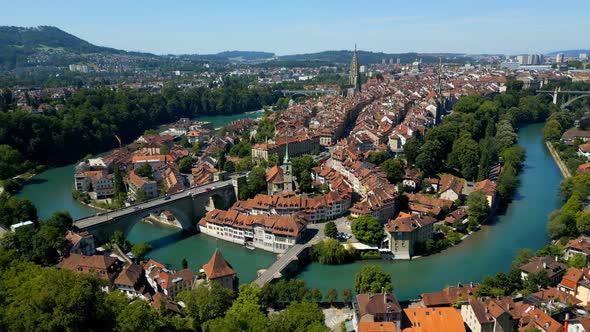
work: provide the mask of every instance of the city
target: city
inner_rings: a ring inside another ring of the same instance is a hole
[[[185,31],[162,38],[161,31],[126,41],[130,26],[113,22],[123,35],[108,35],[79,21],[84,17],[92,22],[106,15],[105,8],[73,7],[67,10],[84,16],[45,18],[54,8],[7,4],[15,13],[32,12],[31,18],[7,17],[0,29],[0,270],[0,331],[398,331],[526,331],[573,332],[590,331],[590,51],[551,38],[561,30],[545,34],[546,39],[497,40],[496,32],[480,26],[473,28],[488,45],[465,43],[469,31],[456,30],[457,44],[450,48],[423,33],[414,16],[359,18],[360,32],[328,15],[318,36],[298,34],[321,22],[312,15],[297,21],[273,9],[261,9],[270,23],[280,19],[296,28],[261,32],[257,22],[243,29],[262,36],[290,36],[290,43],[277,39],[275,46],[238,31],[243,41],[224,28],[207,30],[186,45],[174,43]],[[530,19],[541,19],[549,12],[507,13],[480,5],[505,17],[471,18],[521,27]],[[194,29],[224,13],[240,22],[243,18],[220,4],[206,4],[215,10],[203,14],[203,23],[173,23]],[[392,27],[407,27],[412,38],[398,36],[405,46],[387,46],[377,28],[387,31]],[[427,14],[449,9],[426,3],[403,5]],[[337,26],[350,33],[320,42],[321,36]],[[130,20],[138,24],[154,14],[143,11]],[[228,51],[242,45],[266,51]],[[354,12],[347,5],[335,10],[343,16]],[[557,22],[577,22],[574,17],[556,16]],[[125,5],[120,14],[138,10],[135,5]],[[315,10],[328,14],[332,9],[319,5]],[[442,20],[443,30],[458,27]],[[516,16],[524,22],[509,23]],[[586,23],[571,23],[582,29]]]

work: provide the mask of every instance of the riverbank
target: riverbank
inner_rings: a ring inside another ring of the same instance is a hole
[[[569,170],[564,163],[550,141],[545,141],[546,145],[557,166],[562,174],[564,178],[568,178],[572,176]]]

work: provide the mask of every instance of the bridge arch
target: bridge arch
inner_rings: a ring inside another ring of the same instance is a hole
[[[584,95],[580,95],[568,100],[568,101],[564,103],[561,105],[560,106],[561,109],[564,109],[571,105],[574,101],[587,97],[590,97],[590,94],[582,94]]]

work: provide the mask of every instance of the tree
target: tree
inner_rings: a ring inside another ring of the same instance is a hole
[[[179,143],[181,147],[187,148],[191,147],[190,142],[189,142],[187,137],[186,136],[182,136],[180,143]]]
[[[322,293],[321,292],[318,288],[313,288],[309,291],[308,295],[309,299],[312,303],[317,303],[322,301],[323,297]]]
[[[391,183],[398,183],[402,181],[405,174],[405,166],[402,160],[398,159],[388,159],[379,166],[386,175],[388,179]]]
[[[567,262],[570,267],[572,267],[580,269],[584,268],[588,266],[587,261],[587,259],[585,255],[577,253],[576,253],[568,259]]]
[[[335,223],[336,222],[330,221],[325,224],[324,233],[325,236],[331,238],[336,238],[338,234],[338,231]]]
[[[182,173],[187,173],[191,172],[191,169],[194,162],[194,159],[190,157],[187,156],[180,159],[179,164],[179,171]]]
[[[341,290],[341,299],[342,299],[344,303],[350,303],[352,300],[352,290],[349,288],[345,288]]]
[[[311,192],[313,188],[312,187],[312,180],[311,176],[309,172],[302,172],[299,178],[299,189],[303,192]]]
[[[268,330],[272,332],[288,332],[293,331],[300,332],[309,331],[310,326],[317,324],[323,325],[324,319],[324,315],[321,309],[316,303],[302,302],[294,302],[289,304],[286,309],[272,316],[270,320],[270,324]],[[323,331],[329,331],[328,327],[324,327]]]
[[[148,163],[143,163],[141,166],[136,169],[135,168],[135,172],[138,176],[142,177],[146,177],[152,179],[153,179],[153,170],[150,164]]]
[[[29,220],[36,224],[38,221],[37,211],[34,205],[29,200],[13,196],[3,192],[0,196],[0,224],[6,228],[10,228],[10,226],[19,222]]]
[[[316,164],[311,155],[305,154],[304,156],[292,158],[292,167],[293,173],[296,177],[301,178],[302,174],[307,173],[311,173],[312,169]]]
[[[234,173],[235,171],[235,166],[234,162],[230,160],[231,161],[226,161],[225,165],[223,170],[228,173]]]
[[[524,281],[524,285],[526,290],[532,293],[536,292],[540,289],[549,287],[551,285],[551,281],[548,276],[546,271],[543,270],[536,273],[529,273]]]
[[[183,258],[181,263],[182,269],[188,269],[188,262],[186,258]]]
[[[576,218],[576,227],[579,233],[586,235],[586,234],[590,234],[590,211],[585,211],[577,213]]]
[[[558,120],[552,119],[548,121],[547,121],[543,130],[543,133],[545,140],[550,141],[555,141],[560,139],[562,134],[562,129],[561,125]]]
[[[342,264],[347,262],[351,260],[351,253],[343,246],[342,246],[338,240],[332,238],[328,238],[321,241],[313,246],[313,257],[321,264],[327,264],[331,265]]]
[[[520,249],[517,254],[512,263],[512,267],[519,268],[524,265],[530,262],[535,256],[535,253],[530,249],[526,248],[524,249]]]
[[[233,292],[216,282],[212,282],[208,284],[201,283],[192,290],[188,291],[184,291],[178,294],[178,299],[186,303],[185,312],[193,321],[194,327],[196,328],[207,321],[222,317],[232,304]]]
[[[136,191],[135,196],[135,202],[140,203],[145,201],[149,199],[149,197],[147,193],[144,188],[140,188]]]
[[[387,160],[391,159],[391,155],[389,155],[389,153],[385,151],[380,151],[378,152],[370,152],[367,159],[370,162],[378,166],[379,166],[384,162]]]
[[[448,155],[447,162],[448,166],[459,170],[464,178],[469,179],[476,179],[479,166],[480,157],[479,144],[466,133],[454,142],[452,152]]]
[[[193,154],[197,155],[201,152],[202,148],[201,143],[198,141],[196,141],[192,147],[191,150]]]
[[[506,164],[502,171],[498,179],[497,186],[497,193],[499,198],[502,203],[507,203],[511,201],[514,193],[518,186],[519,182],[517,171],[511,164]]]
[[[408,164],[412,165],[416,163],[417,156],[419,155],[421,146],[422,146],[422,142],[416,138],[414,137],[413,137],[408,140],[407,140],[405,145],[403,147],[403,153],[405,157]]]
[[[354,289],[356,294],[369,293],[378,293],[384,290],[387,292],[393,291],[393,285],[391,280],[391,276],[383,270],[380,266],[374,265],[369,264],[362,267],[360,271],[355,274],[354,285]]]
[[[333,288],[328,288],[326,294],[325,298],[331,305],[338,300],[338,294],[337,290]]]
[[[467,199],[467,209],[470,221],[474,221],[478,224],[480,224],[486,220],[489,214],[490,209],[486,195],[481,191],[475,191],[470,193]]]
[[[263,331],[267,329],[268,325],[268,319],[265,314],[261,311],[261,299],[260,297],[261,291],[259,287],[253,284],[245,284],[240,286],[238,298],[234,301],[232,305],[227,311],[224,317],[211,320],[206,323],[204,330],[212,332],[215,331]]]
[[[364,215],[355,219],[352,223],[351,227],[353,233],[358,240],[362,242],[374,244],[378,244],[382,241],[384,234],[384,227],[382,223],[377,218],[370,216]]]
[[[247,191],[248,197],[252,197],[259,193],[266,193],[267,189],[266,176],[266,171],[261,167],[254,167],[248,175],[247,184]]]
[[[130,250],[131,248],[131,244],[126,238],[123,232],[118,230],[113,233],[113,234],[109,242],[113,245],[118,245],[122,251],[126,252]]]
[[[500,153],[515,144],[517,139],[517,134],[515,133],[511,123],[507,120],[500,120],[497,126],[495,141],[496,143],[496,150]]]
[[[143,243],[136,244],[132,246],[131,252],[136,258],[139,261],[143,260],[144,257],[146,253],[150,251],[152,248],[148,243],[142,242]]]
[[[439,171],[442,165],[442,162],[444,158],[444,153],[443,148],[441,144],[438,140],[427,140],[425,144],[420,148],[420,152],[416,158],[416,166],[425,173],[429,175],[433,175]]]
[[[125,332],[144,331],[150,332],[151,331],[158,331],[158,320],[157,313],[151,308],[147,302],[140,300],[136,300],[124,307],[123,311],[117,317],[116,321],[117,327],[117,331]]]
[[[479,95],[475,94],[460,98],[453,106],[453,110],[459,112],[468,113],[472,113],[478,110],[480,106],[483,102],[483,98]]]
[[[21,153],[17,150],[8,145],[4,144],[0,144],[0,179],[5,179],[10,178],[14,176],[23,171],[26,166],[23,168],[24,159]]]
[[[505,165],[510,165],[516,169],[520,169],[525,158],[525,153],[524,148],[518,145],[515,145],[508,148],[504,149],[500,155]]]
[[[219,170],[223,169],[225,164],[226,160],[225,152],[223,150],[219,149],[217,151],[217,165]]]
[[[55,227],[62,233],[64,233],[71,228],[73,224],[73,220],[69,212],[65,211],[55,211],[46,221],[44,225],[47,226],[51,226]]]
[[[124,198],[126,194],[126,189],[124,181],[118,164],[115,163],[113,173],[113,174],[114,196],[118,199],[124,199]]]

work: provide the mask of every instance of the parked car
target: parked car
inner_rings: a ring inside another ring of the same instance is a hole
[[[170,196],[166,195],[164,198],[164,200],[169,200],[170,198]]]

